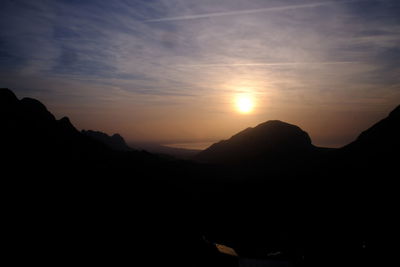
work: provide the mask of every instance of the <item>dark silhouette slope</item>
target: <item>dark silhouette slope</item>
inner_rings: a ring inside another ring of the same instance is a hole
[[[2,126],[1,139],[2,150],[9,157],[17,157],[19,161],[34,161],[35,159],[55,161],[62,161],[61,158],[78,160],[85,158],[98,158],[108,153],[109,149],[101,143],[83,135],[73,126],[67,117],[58,120],[48,111],[44,105],[35,99],[25,98],[18,100],[14,94],[8,89],[0,89],[0,122]]]
[[[112,134],[114,135],[110,136],[105,133],[99,131],[87,130],[82,130],[81,133],[85,135],[93,138],[103,143],[109,147],[110,148],[117,151],[130,151],[133,149],[127,145],[124,139],[121,135],[117,134]]]
[[[214,163],[238,163],[262,161],[268,160],[273,161],[282,161],[295,160],[296,158],[308,155],[313,152],[318,151],[316,147],[312,145],[309,135],[298,127],[278,120],[274,120],[260,124],[254,128],[248,128],[233,136],[228,140],[221,141],[211,146],[197,155],[196,159],[200,161]]]
[[[385,118],[378,122],[368,129],[361,133],[355,141],[337,150],[328,157],[324,159],[327,164],[331,164],[332,173],[337,175],[340,172],[345,172],[352,178],[348,180],[348,183],[371,184],[376,184],[376,188],[384,184],[375,182],[378,176],[381,183],[386,179],[386,183],[398,182],[391,178],[396,171],[399,159],[400,143],[400,105]]]
[[[327,155],[319,162],[312,162],[313,168],[317,170],[315,174],[309,177],[309,187],[319,188],[311,195],[318,200],[319,205],[312,202],[308,203],[308,208],[311,212],[311,217],[316,215],[312,214],[317,210],[321,225],[331,225],[331,231],[320,236],[314,235],[314,240],[322,244],[327,238],[332,241],[326,246],[331,248],[326,251],[316,246],[315,249],[317,254],[326,258],[331,257],[328,250],[332,251],[336,248],[341,248],[343,254],[348,258],[358,259],[355,265],[366,265],[375,260],[374,265],[380,265],[384,262],[392,262],[398,253],[397,248],[388,241],[388,236],[393,240],[398,240],[400,236],[398,228],[400,221],[395,211],[400,200],[398,192],[398,168],[400,145],[400,108],[396,107],[388,116],[360,134],[358,138],[353,142],[340,149],[333,151]]]
[[[400,105],[390,113],[388,117],[380,121],[365,131],[361,133],[359,137],[353,142],[346,146],[341,149],[347,153],[357,153],[361,156],[375,156],[379,158],[385,157],[389,156],[390,157],[399,153],[400,147]]]
[[[6,252],[17,262],[29,261],[31,263],[39,262],[43,264],[83,262],[90,264],[99,263],[111,265],[134,264],[139,263],[144,266],[161,266],[165,265],[186,266],[192,262],[204,262],[200,266],[213,266],[213,262],[220,257],[211,244],[205,244],[201,238],[201,233],[193,216],[194,212],[188,196],[173,183],[179,180],[179,171],[185,171],[185,164],[178,166],[179,162],[171,162],[145,152],[132,151],[124,152],[114,151],[102,143],[77,131],[67,118],[57,119],[37,100],[26,98],[19,100],[9,89],[0,89],[0,146],[2,155],[1,168],[1,179],[4,190],[3,225],[6,232],[2,239],[10,251]]]

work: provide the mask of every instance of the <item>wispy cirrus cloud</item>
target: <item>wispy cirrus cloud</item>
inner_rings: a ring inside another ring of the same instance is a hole
[[[283,6],[277,6],[265,8],[252,9],[232,11],[201,14],[191,15],[178,16],[174,17],[169,17],[154,19],[150,19],[144,21],[146,22],[161,22],[172,21],[187,20],[207,18],[226,16],[242,15],[262,13],[290,10],[309,8],[313,8],[325,6],[350,3],[364,1],[366,0],[343,0],[341,1],[326,1],[310,3],[302,4],[287,5]]]
[[[257,66],[261,67],[278,66],[276,67],[283,66],[305,66],[310,65],[308,66],[329,65],[337,65],[356,64],[361,62],[353,61],[332,61],[330,62],[273,62],[267,63],[269,62],[261,63],[234,63],[226,64],[222,63],[198,64],[191,64],[175,65],[178,67],[257,67]]]

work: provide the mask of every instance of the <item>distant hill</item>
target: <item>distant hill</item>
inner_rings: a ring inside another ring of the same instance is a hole
[[[170,156],[181,159],[190,159],[197,155],[201,150],[192,149],[178,148],[166,146],[156,143],[143,143],[136,142],[138,143],[132,143],[132,147],[139,148],[147,151],[151,153],[165,155]]]
[[[87,130],[82,130],[81,133],[85,135],[93,138],[103,143],[109,147],[110,148],[117,151],[129,151],[133,150],[132,148],[127,145],[124,139],[121,135],[117,134],[112,134],[114,135],[110,136],[105,133],[99,131]]]
[[[308,155],[320,150],[313,145],[308,134],[297,126],[277,120],[273,120],[260,124],[253,128],[248,128],[231,137],[230,139],[218,142],[198,154],[195,159],[200,161],[212,163],[238,163],[271,160],[276,161],[294,159]]]

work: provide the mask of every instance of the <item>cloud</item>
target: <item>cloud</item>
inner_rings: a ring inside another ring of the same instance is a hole
[[[359,1],[326,1],[322,2],[308,1],[279,1],[279,6],[266,4],[262,1],[247,1],[248,5],[257,8],[243,9],[242,1],[220,1],[216,5],[206,1],[169,2],[131,3],[121,1],[97,4],[62,1],[17,1],[6,17],[9,29],[3,23],[2,43],[8,61],[15,64],[14,68],[21,73],[54,76],[63,75],[68,78],[98,81],[129,90],[135,93],[151,94],[161,93],[166,94],[174,87],[175,93],[181,89],[182,95],[191,94],[206,90],[210,93],[216,93],[215,86],[230,78],[230,67],[285,67],[288,71],[278,73],[270,69],[251,71],[244,68],[237,73],[243,80],[267,76],[280,80],[303,76],[299,83],[310,77],[298,68],[308,66],[323,65],[341,74],[341,65],[350,65],[354,68],[361,66],[360,61],[375,65],[380,55],[385,56],[385,49],[397,43],[399,36],[398,32],[388,32],[393,26],[379,21],[365,21],[361,11],[355,8],[375,1]],[[219,21],[207,20],[195,20],[182,24],[178,20],[189,18],[185,16],[166,16],[160,19],[145,19],[179,12],[193,14],[190,18],[220,17]],[[238,10],[232,11],[197,13],[198,10]],[[216,73],[206,67],[218,67],[220,72]],[[291,11],[290,16],[283,16],[280,11]],[[257,16],[267,11],[268,16]],[[381,31],[379,36],[374,36],[374,32]],[[168,23],[143,23],[164,21]],[[249,16],[234,16],[245,13]],[[382,27],[387,31],[382,33]]]
[[[301,66],[303,67],[309,65],[334,65],[353,64],[360,63],[356,61],[340,61],[336,62],[332,61],[333,62],[288,62],[266,63],[233,63],[229,64],[219,63],[211,64],[189,64],[177,65],[177,67],[269,67],[278,66],[276,67],[283,66]]]
[[[251,14],[282,11],[288,10],[308,8],[313,8],[330,5],[344,4],[348,3],[364,1],[366,0],[344,0],[342,1],[328,1],[312,3],[296,5],[280,6],[264,8],[252,9],[233,11],[202,14],[171,17],[152,19],[145,20],[145,22],[161,22],[172,21],[187,20],[207,18],[226,16],[242,15]]]

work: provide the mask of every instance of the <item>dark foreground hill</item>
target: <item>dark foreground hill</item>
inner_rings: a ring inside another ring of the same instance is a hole
[[[399,199],[397,182],[400,145],[400,110],[398,106],[389,116],[362,133],[354,142],[340,149],[328,150],[314,147],[307,134],[298,127],[277,121],[266,122],[254,128],[249,128],[239,133],[228,140],[217,143],[198,155],[196,159],[207,162],[228,164],[228,168],[238,171],[232,177],[245,179],[225,191],[225,198],[219,198],[224,204],[224,208],[214,215],[223,224],[216,232],[231,237],[235,231],[240,244],[246,243],[258,247],[265,246],[265,240],[271,240],[275,244],[281,244],[281,251],[298,254],[285,245],[300,242],[299,247],[308,251],[308,258],[306,266],[362,266],[374,262],[379,265],[386,261],[393,261],[397,248],[387,241],[387,237],[400,238],[397,218],[395,212]],[[249,177],[263,177],[255,181]]]
[[[2,158],[1,165],[2,195],[5,205],[2,211],[4,233],[2,238],[7,249],[6,253],[12,257],[15,263],[35,263],[43,265],[74,264],[78,263],[91,264],[157,266],[169,265],[184,266],[194,262],[200,266],[211,266],[219,262],[220,255],[214,246],[205,242],[194,215],[194,205],[189,196],[176,182],[188,166],[172,160],[166,160],[145,152],[132,151],[118,152],[105,144],[76,130],[67,117],[57,120],[38,100],[27,98],[20,100],[8,89],[0,89],[0,123],[1,127],[0,144]]]
[[[227,260],[218,253],[213,243],[221,243],[233,247],[240,257],[273,260],[297,266],[365,266],[370,263],[379,266],[396,258],[398,251],[386,239],[399,240],[397,212],[397,171],[399,144],[399,108],[395,109],[388,117],[361,134],[357,140],[342,149],[323,151],[313,146],[307,134],[297,127],[277,121],[268,122],[252,129],[246,130],[213,148],[222,159],[213,155],[213,162],[225,162],[226,151],[234,155],[233,160],[237,166],[247,162],[243,156],[252,161],[262,158],[253,175],[247,173],[253,168],[233,168],[229,165],[199,164],[159,157],[145,152],[131,151],[118,151],[76,130],[67,118],[56,120],[43,104],[33,99],[17,99],[10,90],[0,89],[0,145],[3,158],[1,179],[4,190],[3,228],[8,238],[4,238],[15,262],[24,260],[42,265],[74,263],[121,265],[126,263],[145,266],[237,266],[237,260]],[[271,161],[281,166],[275,173],[270,171]],[[302,158],[301,165],[294,159]]]

